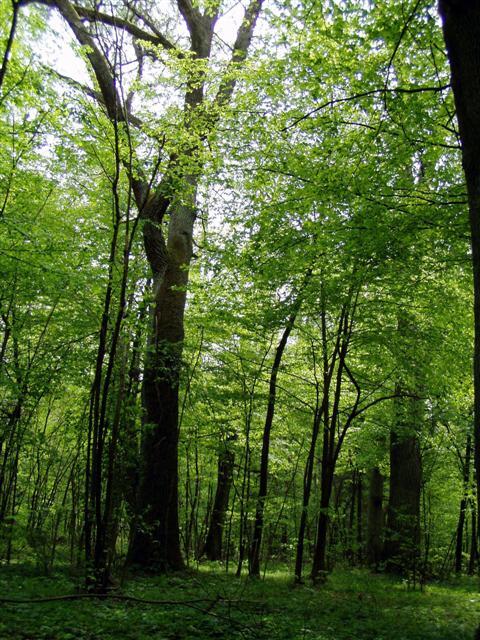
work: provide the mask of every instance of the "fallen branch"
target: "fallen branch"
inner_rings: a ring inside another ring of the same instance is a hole
[[[211,599],[206,598],[191,600],[164,600],[146,599],[125,595],[109,593],[105,594],[95,593],[79,593],[77,594],[70,594],[37,598],[26,599],[16,598],[8,598],[0,597],[0,603],[15,604],[38,604],[60,601],[69,601],[89,599],[112,600],[142,604],[172,606],[194,606],[198,604],[204,604],[211,605],[216,603],[221,598]]]

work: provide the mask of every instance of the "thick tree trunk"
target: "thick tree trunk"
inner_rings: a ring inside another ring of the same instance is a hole
[[[220,453],[218,463],[217,484],[214,503],[207,536],[203,552],[209,560],[221,560],[223,549],[223,531],[233,476],[234,462],[234,453],[225,447]]]
[[[414,567],[418,556],[420,539],[420,507],[422,468],[418,436],[407,425],[403,424],[404,429],[391,433],[390,440],[390,493],[387,518],[387,527],[384,551],[384,560],[388,571],[400,574]],[[408,400],[408,402],[419,402],[416,400]]]
[[[477,482],[477,500],[480,501],[480,152],[480,3],[470,0],[440,0],[439,9],[443,23],[443,30],[451,72],[451,80],[462,147],[462,161],[467,185],[471,238],[474,290],[474,405],[474,460]],[[480,509],[477,503],[477,517],[480,517]]]
[[[195,217],[193,206],[181,205],[172,211],[166,250],[162,256],[163,244],[147,246],[150,236],[146,236],[147,256],[150,252],[150,263],[154,272],[154,311],[152,315],[151,333],[145,365],[143,389],[144,415],[144,429],[142,447],[142,464],[137,506],[137,520],[130,547],[129,556],[130,563],[162,571],[182,569],[184,565],[180,548],[178,502],[178,441],[179,383],[184,334],[184,316],[188,278],[188,268],[192,255],[192,236]]]
[[[384,517],[383,512],[383,502],[384,478],[377,467],[371,470],[368,503],[367,536],[367,561],[370,566],[377,569],[381,560],[382,550],[382,541]]]

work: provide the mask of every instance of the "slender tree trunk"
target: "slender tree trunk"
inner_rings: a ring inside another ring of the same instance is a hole
[[[475,572],[475,567],[478,563],[478,546],[477,525],[476,508],[476,504],[474,500],[470,498],[469,503],[470,503],[471,521],[471,532],[470,549],[468,569],[468,574],[472,576]]]
[[[443,31],[451,72],[451,80],[462,147],[462,162],[467,186],[471,240],[474,290],[474,361],[473,365],[474,381],[474,464],[476,472],[477,492],[477,518],[480,517],[480,338],[480,152],[480,3],[470,0],[439,0],[439,9],[443,24]]]
[[[341,445],[340,437],[336,443],[337,423],[339,415],[342,385],[342,377],[345,366],[345,358],[348,346],[348,313],[342,317],[341,328],[343,341],[339,354],[339,360],[336,375],[336,381],[334,393],[334,399],[331,417],[328,413],[326,406],[323,412],[324,425],[321,470],[321,489],[320,510],[317,528],[316,541],[311,573],[313,583],[327,571],[326,555],[328,526],[330,518],[329,512],[336,461]]]
[[[247,437],[245,449],[245,459],[243,468],[241,492],[240,493],[240,511],[239,518],[240,522],[239,531],[238,556],[237,568],[236,573],[236,577],[240,577],[242,572],[243,563],[245,559],[247,543],[248,516],[250,497],[251,463],[251,458],[250,443],[249,439],[250,435],[250,426],[248,426]]]
[[[324,363],[324,371],[328,371],[328,384],[324,385],[323,414],[323,440],[321,470],[321,490],[320,509],[311,575],[312,582],[316,582],[319,578],[323,578],[327,568],[326,557],[330,502],[336,465],[345,436],[356,414],[360,398],[360,389],[346,362],[349,343],[352,335],[354,318],[358,295],[358,290],[352,304],[344,305],[340,314],[337,340],[331,364]],[[347,374],[357,391],[356,399],[341,427],[339,427],[342,389],[343,374]],[[335,365],[337,361],[332,409],[330,416],[328,396]]]
[[[384,516],[383,513],[383,502],[384,478],[377,466],[370,472],[370,481],[368,503],[367,536],[367,562],[373,568],[378,569],[382,554],[382,540]]]
[[[7,66],[11,55],[11,51],[15,36],[16,29],[20,4],[17,0],[12,0],[12,18],[8,37],[5,50],[4,50],[2,63],[0,69],[0,89],[1,91],[7,69]]]
[[[262,446],[260,467],[259,486],[256,508],[255,520],[250,551],[249,575],[259,577],[260,573],[260,554],[263,531],[264,513],[265,503],[267,495],[268,473],[270,438],[273,422],[275,410],[277,377],[282,358],[300,306],[300,300],[297,300],[296,307],[288,320],[279,343],[276,350],[270,376],[268,404],[262,439]]]
[[[321,411],[317,408],[314,417],[310,447],[304,474],[303,487],[303,498],[302,505],[296,550],[295,569],[295,578],[296,582],[302,582],[304,543],[307,523],[308,511],[311,493],[315,458],[315,453],[322,415]]]
[[[358,485],[357,484],[357,471],[355,468],[352,473],[350,488],[350,496],[349,505],[346,506],[346,510],[349,506],[348,529],[344,526],[345,533],[344,537],[345,541],[344,546],[346,557],[350,564],[354,564],[355,555],[354,552],[354,528],[355,522],[356,502]]]
[[[329,510],[333,479],[333,472],[331,472],[327,464],[325,464],[325,472],[322,471],[322,476],[325,474],[322,478],[321,489],[320,511],[318,521],[315,548],[311,576],[314,582],[327,571],[326,551],[327,549],[327,538],[329,519]]]
[[[463,495],[460,504],[460,510],[457,528],[455,558],[455,573],[461,573],[462,568],[464,528],[468,498],[468,494],[470,479],[471,442],[471,437],[468,433],[467,438],[464,463],[463,468]]]
[[[295,566],[295,580],[300,583],[302,579],[304,547],[304,542],[308,520],[308,510],[312,488],[315,454],[319,432],[323,419],[324,431],[328,421],[324,416],[328,416],[330,387],[341,339],[344,316],[344,309],[340,315],[335,345],[330,360],[328,355],[326,304],[323,287],[321,285],[321,331],[323,378],[323,396],[320,403],[320,382],[316,376],[316,363],[315,350],[312,342],[312,352],[316,384],[316,404],[309,452],[304,474],[303,491],[303,500],[297,544]],[[325,447],[325,430],[324,432],[324,449]]]
[[[361,471],[357,471],[357,517],[356,522],[357,528],[356,532],[357,552],[357,559],[359,564],[361,565],[363,561],[363,486],[362,475]]]

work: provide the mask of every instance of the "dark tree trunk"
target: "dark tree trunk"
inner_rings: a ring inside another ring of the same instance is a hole
[[[467,186],[472,253],[474,292],[474,419],[474,462],[477,481],[477,519],[480,515],[478,504],[480,500],[480,152],[480,3],[470,0],[440,0],[439,9],[443,24],[443,30],[451,72],[451,80],[462,147],[462,160]]]
[[[475,567],[478,563],[478,545],[477,526],[476,507],[476,503],[474,499],[470,499],[471,525],[470,556],[469,554],[468,574],[472,576],[475,572]]]
[[[220,452],[218,463],[217,484],[213,508],[210,521],[209,528],[203,552],[209,560],[221,560],[223,549],[223,531],[233,476],[234,464],[234,453],[226,447]]]
[[[355,555],[354,552],[354,532],[355,516],[357,492],[357,471],[354,470],[351,477],[349,501],[345,507],[345,511],[349,510],[348,527],[344,527],[345,532],[344,537],[345,541],[344,546],[346,559],[348,560],[350,564],[354,564]]]
[[[367,556],[367,561],[370,566],[377,569],[381,560],[382,550],[382,541],[384,517],[383,512],[383,502],[384,478],[377,467],[371,470],[368,503],[367,536],[367,546],[366,550]]]
[[[420,507],[422,472],[422,467],[418,437],[410,425],[405,423],[397,425],[397,432],[392,431],[390,437],[390,493],[387,517],[387,527],[384,551],[384,558],[387,570],[400,574],[414,567],[418,557],[420,538]],[[397,407],[399,402],[418,403],[416,399],[397,401]],[[407,415],[412,407],[406,407]]]
[[[357,559],[359,564],[362,564],[363,560],[363,488],[362,475],[360,471],[358,471],[357,478],[357,532],[356,530],[357,538],[356,540],[357,544]]]
[[[172,214],[167,247],[156,238],[158,246],[148,245],[151,238],[147,229],[145,243],[154,275],[154,308],[144,374],[143,392],[144,414],[144,429],[142,445],[142,467],[137,501],[138,517],[129,552],[129,562],[160,571],[176,570],[184,568],[180,547],[178,501],[178,447],[179,383],[184,334],[184,316],[188,278],[188,269],[192,254],[192,237],[195,215],[193,206],[179,206]],[[161,254],[163,248],[167,253]]]
[[[321,486],[320,509],[311,574],[311,578],[314,582],[323,576],[327,569],[326,557],[327,537],[329,518],[329,512],[336,462],[341,445],[340,438],[336,443],[337,425],[339,414],[342,385],[342,377],[345,365],[345,358],[348,346],[348,314],[342,314],[340,329],[343,339],[339,355],[339,360],[336,377],[332,415],[329,416],[327,400],[325,398],[323,416],[324,424],[321,469]]]
[[[326,304],[323,288],[321,286],[321,330],[323,379],[321,384],[316,375],[316,363],[315,350],[312,343],[312,352],[316,383],[316,404],[310,446],[305,469],[303,483],[303,498],[296,552],[295,569],[295,581],[302,582],[304,546],[304,541],[307,530],[309,505],[312,488],[313,474],[318,436],[323,420],[324,430],[323,446],[326,451],[325,438],[328,444],[328,435],[325,431],[328,427],[328,417],[330,388],[340,345],[344,319],[344,309],[340,315],[335,344],[330,358],[328,350]],[[321,387],[323,396],[320,401],[320,389]]]
[[[264,511],[267,494],[270,439],[275,410],[277,377],[282,358],[300,306],[300,299],[295,303],[295,308],[288,320],[279,343],[276,350],[270,376],[268,402],[262,440],[262,446],[260,467],[259,484],[254,527],[250,550],[250,554],[249,575],[258,577],[260,574],[260,554],[263,531]]]
[[[355,311],[358,295],[358,290],[353,300],[343,306],[340,316],[336,343],[332,360],[329,367],[328,360],[324,363],[324,369],[328,374],[324,388],[324,394],[322,414],[323,420],[323,439],[321,469],[321,488],[320,509],[311,574],[311,578],[313,582],[323,578],[327,569],[327,561],[326,557],[328,528],[330,516],[329,512],[335,469],[345,436],[356,415],[360,400],[360,388],[346,362],[349,344],[352,334]],[[345,421],[340,425],[342,387],[343,377],[346,374],[356,389],[356,399],[348,411]],[[329,391],[337,358],[337,364],[331,416],[329,410]]]
[[[310,500],[313,476],[313,472],[315,459],[315,453],[318,436],[321,423],[322,412],[317,408],[314,417],[310,447],[304,474],[303,485],[303,497],[296,551],[295,568],[295,578],[296,582],[302,582],[302,577],[303,565],[304,545],[307,523],[308,509]]]
[[[460,504],[460,508],[456,538],[455,563],[455,572],[460,573],[462,569],[463,547],[463,540],[467,506],[470,481],[471,444],[471,437],[468,433],[467,438],[464,463],[463,464],[463,495]]]
[[[327,468],[325,472],[325,477],[322,477],[320,508],[319,517],[317,527],[316,541],[311,574],[312,580],[315,581],[322,577],[327,568],[326,554],[327,546],[327,537],[329,521],[329,511],[333,480],[333,470],[331,471]]]

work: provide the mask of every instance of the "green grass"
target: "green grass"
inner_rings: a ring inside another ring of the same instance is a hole
[[[475,627],[480,623],[480,594],[477,580],[464,578],[454,582],[428,585],[425,592],[409,590],[402,582],[358,570],[335,571],[322,587],[293,586],[291,578],[285,571],[271,571],[264,580],[237,579],[206,566],[195,573],[166,577],[135,578],[125,583],[122,593],[142,598],[169,600],[218,599],[209,614],[181,606],[160,606],[108,601],[75,601],[20,605],[0,604],[0,638],[31,640],[185,640],[216,638],[282,640],[472,640]],[[0,596],[16,598],[42,597],[74,592],[74,584],[64,573],[49,577],[37,576],[26,567],[0,568]]]

